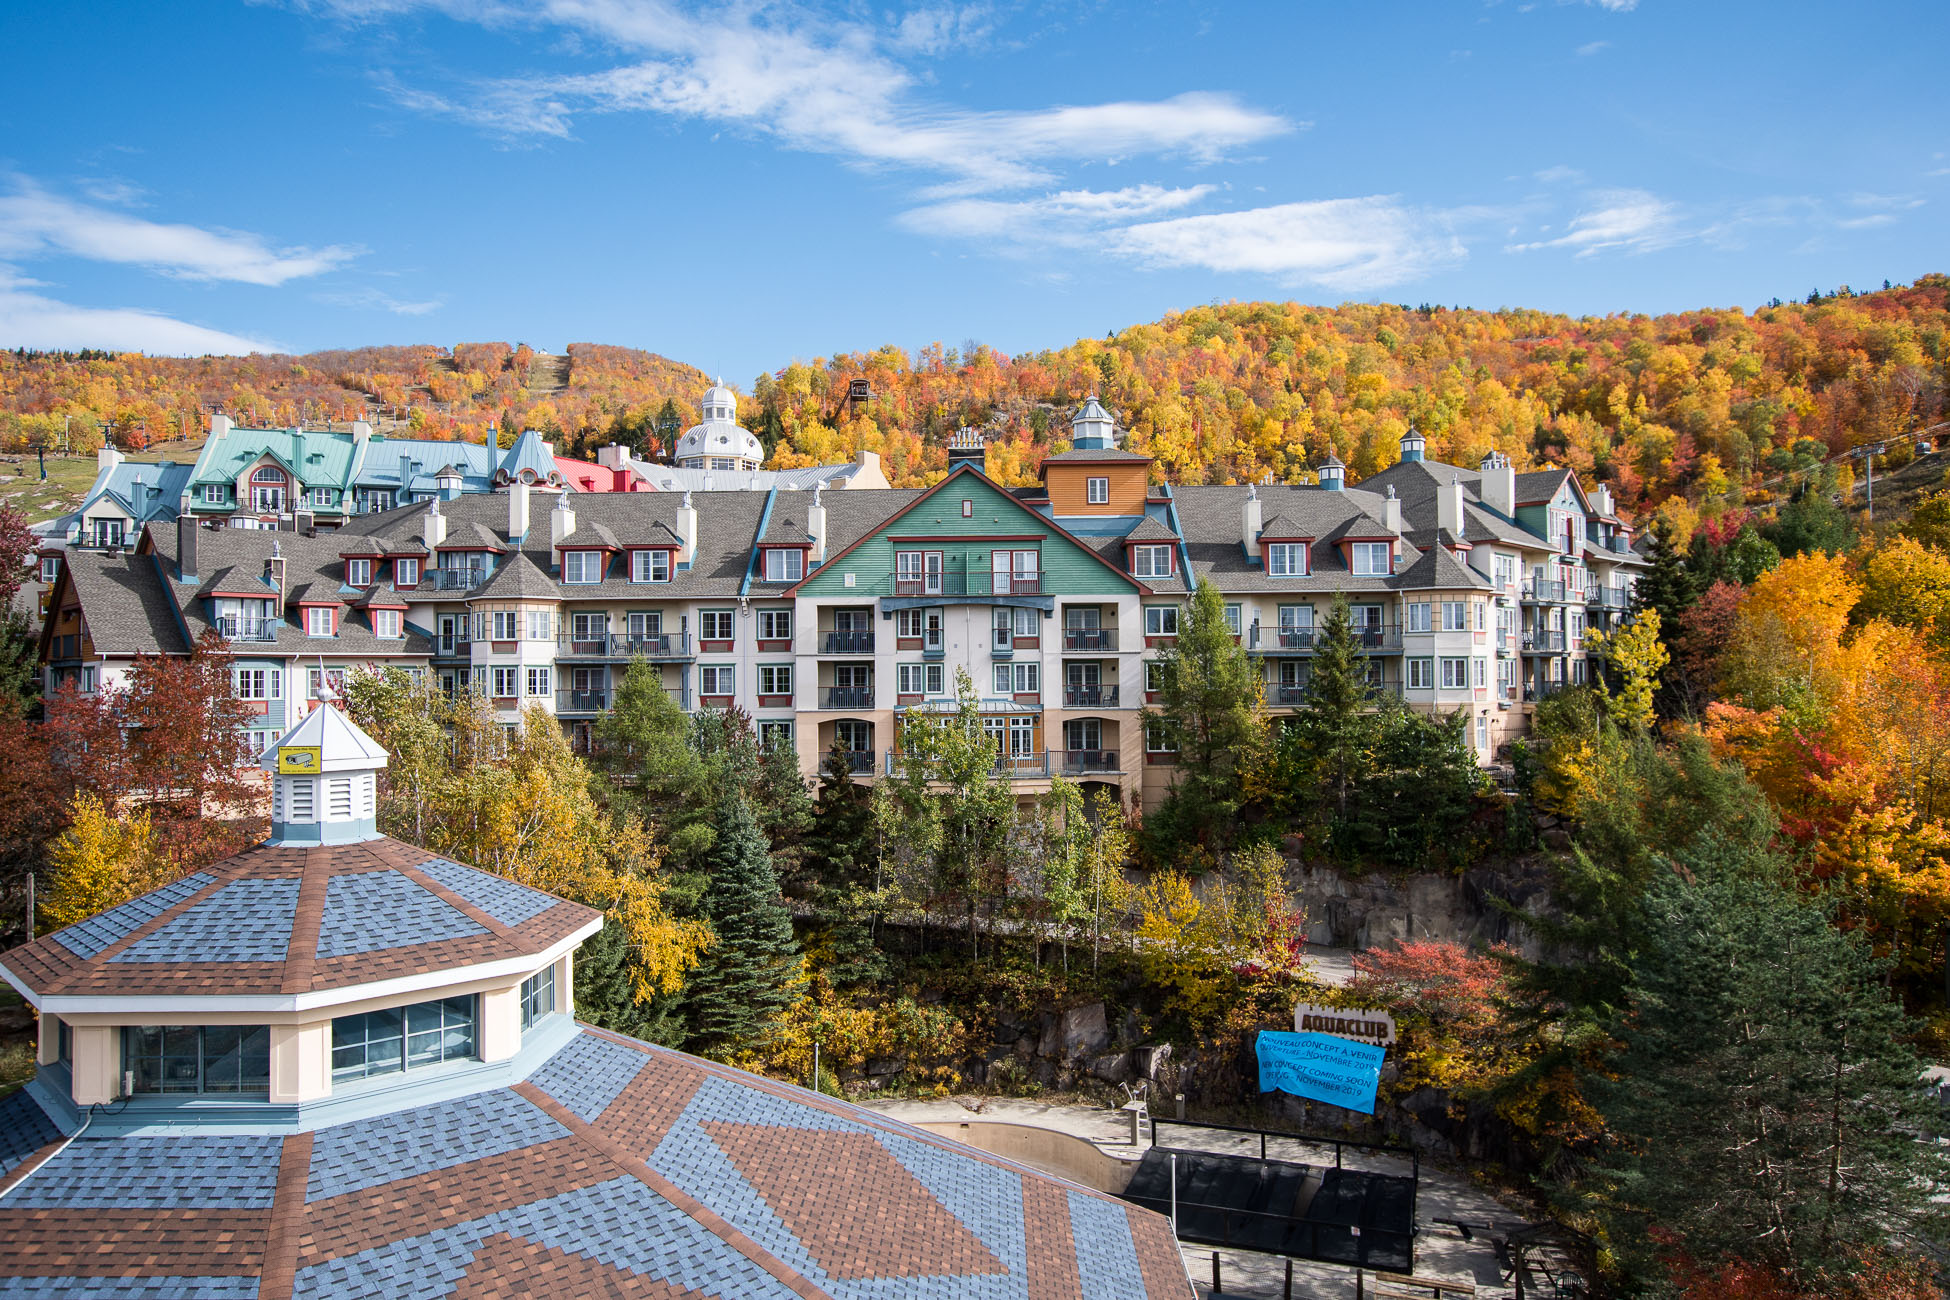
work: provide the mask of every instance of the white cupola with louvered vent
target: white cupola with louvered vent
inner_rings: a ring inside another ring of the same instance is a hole
[[[260,766],[273,777],[271,845],[341,844],[376,838],[376,774],[388,764],[387,752],[332,704],[323,701],[261,756]]]

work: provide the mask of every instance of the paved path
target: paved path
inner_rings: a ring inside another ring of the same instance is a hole
[[[1524,1218],[1462,1178],[1423,1163],[1417,1205],[1416,1275],[1473,1282],[1479,1296],[1501,1300],[1513,1294],[1503,1282],[1490,1244],[1479,1235],[1474,1242],[1464,1242],[1455,1229],[1435,1220],[1460,1218],[1473,1224],[1494,1223],[1513,1226]],[[947,1100],[868,1102],[871,1108],[908,1123],[965,1121],[974,1113],[987,1120],[1045,1127],[1087,1138],[1112,1154],[1131,1151],[1128,1116],[1121,1111],[1102,1108],[1049,1105],[1027,1100],[996,1098],[956,1098]],[[1283,1298],[1286,1261],[1242,1252],[1219,1251],[1222,1290],[1212,1290],[1212,1249],[1187,1245],[1182,1252],[1198,1296]],[[1310,1300],[1354,1300],[1356,1283],[1350,1269],[1321,1264],[1294,1262],[1292,1295]],[[1203,1149],[1257,1154],[1258,1138],[1214,1132],[1197,1144]],[[1267,1154],[1318,1164],[1302,1144],[1274,1141]],[[1375,1159],[1370,1167],[1389,1173],[1391,1162]],[[1408,1173],[1407,1161],[1396,1161],[1400,1173]]]

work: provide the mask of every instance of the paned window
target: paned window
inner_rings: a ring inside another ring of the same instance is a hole
[[[371,585],[373,568],[371,559],[366,558],[355,558],[347,561],[347,581],[350,586],[363,587]]]
[[[897,664],[897,689],[900,694],[938,696],[944,692],[943,665],[936,663],[926,664]]]
[[[556,993],[555,966],[551,965],[524,981],[520,987],[521,1027],[525,1031],[542,1018],[555,1012],[557,1008]]]
[[[734,639],[733,611],[728,610],[705,610],[700,613],[700,638],[709,641],[730,641]]]
[[[1308,571],[1307,545],[1303,543],[1270,543],[1267,549],[1267,574],[1274,577],[1305,576]]]
[[[1145,729],[1145,740],[1147,752],[1157,754],[1177,753],[1176,746],[1170,740],[1164,727],[1157,723],[1147,723]]]
[[[402,588],[416,586],[420,580],[420,561],[416,558],[403,557],[395,560],[395,586]]]
[[[762,664],[757,667],[758,679],[758,694],[762,696],[790,696],[793,690],[793,666],[789,664]]]
[[[1469,660],[1464,658],[1443,657],[1440,662],[1441,672],[1441,684],[1443,689],[1466,689],[1469,685]]]
[[[307,634],[313,636],[332,636],[334,631],[334,610],[329,607],[310,607],[305,610]]]
[[[765,580],[771,582],[797,582],[804,577],[804,552],[798,549],[782,548],[770,548],[765,551]]]
[[[467,995],[343,1017],[333,1020],[332,1076],[335,1083],[473,1057],[476,1050],[476,997]]]
[[[1409,632],[1426,632],[1431,630],[1431,605],[1425,602],[1416,602],[1406,605],[1405,630]]]
[[[317,699],[323,698],[344,699],[345,670],[341,668],[320,669],[312,668],[307,670],[307,684],[308,698]]]
[[[509,641],[517,639],[519,635],[519,617],[517,611],[503,611],[492,612],[492,639],[498,641]]]
[[[700,694],[706,696],[731,696],[735,690],[735,665],[704,665],[699,668]]]
[[[1172,605],[1153,605],[1145,607],[1145,635],[1152,637],[1177,636],[1179,607]]]
[[[1087,503],[1095,505],[1108,503],[1109,495],[1109,481],[1107,477],[1089,477],[1086,481]]]
[[[757,724],[758,737],[761,749],[769,751],[777,749],[790,749],[792,745],[792,722],[788,720],[764,720]]]
[[[392,609],[377,609],[372,611],[373,627],[376,636],[387,639],[397,639],[403,636],[401,611]]]
[[[572,641],[587,643],[604,641],[607,634],[607,613],[598,613],[578,612],[571,615]]]
[[[604,576],[606,556],[604,552],[591,550],[564,551],[563,562],[563,583],[568,584],[591,584],[601,582]]]
[[[632,553],[632,580],[638,582],[669,582],[671,573],[671,552],[667,550],[639,550]]]
[[[998,664],[994,666],[994,680],[995,692],[1000,695],[1037,693],[1040,689],[1040,664],[1033,662]]]
[[[1172,572],[1172,547],[1168,544],[1135,545],[1131,549],[1132,575],[1140,577],[1169,577]]]
[[[1434,661],[1430,658],[1408,658],[1405,663],[1407,688],[1415,690],[1429,690],[1433,684]]]
[[[1473,681],[1476,688],[1484,688],[1487,684],[1487,660],[1479,657],[1472,660],[1473,666]]]
[[[548,667],[528,667],[526,671],[527,694],[532,697],[546,697],[552,692],[551,680],[552,670]]]
[[[1515,586],[1517,579],[1517,566],[1515,557],[1499,554],[1494,557],[1495,584],[1502,589]]]
[[[528,640],[546,641],[553,639],[552,620],[552,612],[547,610],[529,610],[527,616]]]
[[[759,640],[790,640],[792,636],[792,611],[788,609],[762,609],[757,612]]]
[[[1229,632],[1236,637],[1242,634],[1243,624],[1243,605],[1236,603],[1230,603],[1225,606],[1225,620]]]
[[[267,1026],[210,1026],[183,1027],[129,1026],[122,1029],[123,1071],[133,1077],[135,1093],[269,1093],[269,1031]]]
[[[236,676],[238,698],[249,700],[264,700],[281,698],[281,671],[276,669],[239,669]]]
[[[1441,605],[1441,627],[1443,631],[1468,631],[1468,617],[1467,602],[1459,601],[1443,601]]]
[[[493,677],[493,694],[495,698],[511,698],[517,695],[518,681],[518,670],[511,667],[496,667],[492,669]]]
[[[1385,542],[1356,542],[1351,544],[1352,572],[1357,575],[1385,575],[1391,572],[1391,562],[1392,544]]]

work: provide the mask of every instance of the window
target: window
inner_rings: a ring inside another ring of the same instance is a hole
[[[134,1090],[137,1094],[171,1093],[267,1093],[269,1089],[269,1032],[267,1026],[211,1026],[180,1027],[130,1026],[122,1028],[123,1072],[133,1076]]]
[[[1406,617],[1405,630],[1409,632],[1430,632],[1430,624],[1431,606],[1425,602],[1409,603],[1405,610]]]
[[[222,505],[228,502],[230,491],[229,485],[223,484],[205,484],[202,490],[202,498],[204,503],[210,505]]]
[[[896,556],[896,595],[940,594],[943,588],[944,553],[939,551],[897,551]]]
[[[1515,557],[1498,553],[1494,558],[1495,585],[1501,588],[1515,587],[1517,579],[1517,567]]]
[[[1517,664],[1515,660],[1506,658],[1498,661],[1498,677],[1499,683],[1508,694],[1514,694],[1516,683],[1516,674]]]
[[[364,587],[371,584],[373,568],[371,559],[361,558],[347,560],[346,580],[348,584],[355,587]]]
[[[337,497],[336,489],[326,488],[309,488],[305,495],[306,504],[317,507],[330,507],[335,505]]]
[[[854,754],[869,754],[873,747],[872,724],[864,721],[847,719],[834,723],[835,743],[844,751]]]
[[[1145,690],[1149,693],[1155,693],[1162,689],[1164,665],[1157,661],[1145,661],[1144,666],[1144,676]]]
[[[394,494],[391,490],[371,489],[359,489],[359,496],[362,502],[361,509],[366,512],[382,512],[392,509],[394,502]]]
[[[1305,576],[1308,571],[1307,545],[1303,543],[1270,543],[1267,549],[1267,574],[1274,577]]]
[[[495,611],[491,614],[492,630],[492,640],[501,641],[512,641],[519,637],[519,616],[517,611]]]
[[[1392,544],[1387,542],[1356,542],[1351,545],[1352,572],[1357,575],[1385,575],[1391,573],[1391,560]]]
[[[281,699],[281,671],[276,669],[238,669],[236,675],[237,695],[239,699],[254,700]]]
[[[757,727],[760,748],[766,751],[792,749],[792,723],[788,720],[769,720],[758,722]]]
[[[528,631],[528,639],[541,641],[552,640],[552,612],[547,610],[530,610],[527,617]]]
[[[707,610],[700,613],[700,638],[707,641],[730,641],[734,640],[733,612],[729,610]]]
[[[322,669],[312,668],[307,670],[307,697],[312,699],[327,698],[342,699],[344,694],[345,678],[345,670],[341,668]]]
[[[1479,689],[1487,686],[1487,660],[1479,657],[1472,660],[1473,666],[1473,685]]]
[[[1469,660],[1464,658],[1443,657],[1440,662],[1441,672],[1441,685],[1443,689],[1466,689],[1469,685]]]
[[[378,609],[371,611],[373,628],[376,636],[385,639],[397,639],[403,636],[401,611],[394,609]]]
[[[607,637],[607,614],[600,612],[593,613],[579,612],[571,615],[572,634],[571,639],[575,642],[601,642]]]
[[[1441,629],[1446,632],[1469,630],[1467,602],[1459,601],[1443,601],[1441,605]]]
[[[60,568],[60,557],[51,555],[42,557],[40,564],[40,581],[45,584],[52,584],[58,579]]]
[[[420,580],[421,565],[418,558],[400,558],[395,561],[395,587],[416,587]]]
[[[1172,572],[1172,549],[1169,544],[1134,545],[1131,549],[1132,575],[1140,577],[1169,577]]]
[[[1145,729],[1146,752],[1154,754],[1171,754],[1177,752],[1176,747],[1169,739],[1164,727],[1158,723],[1147,723]]]
[[[671,574],[671,552],[667,550],[639,550],[632,552],[632,580],[638,582],[669,582]]]
[[[833,672],[834,687],[844,690],[871,690],[871,664],[857,664],[843,663],[834,665]]]
[[[1040,634],[1040,614],[1038,610],[1018,608],[1013,609],[1004,607],[995,609],[994,632],[994,644],[999,647],[1011,646],[1015,639],[1036,639]]]
[[[307,635],[315,636],[330,636],[334,634],[334,610],[330,607],[309,607],[305,609]]]
[[[563,557],[563,583],[568,584],[590,584],[602,582],[606,568],[604,551],[565,551]]]
[[[700,694],[704,696],[731,696],[735,690],[735,665],[706,665],[699,668],[700,686]]]
[[[496,667],[492,669],[493,685],[493,697],[498,698],[512,698],[517,695],[518,679],[518,670],[511,667]]]
[[[1433,682],[1433,660],[1429,658],[1408,658],[1405,663],[1407,688],[1415,690],[1431,689]]]
[[[476,999],[470,995],[342,1017],[333,1020],[332,1077],[335,1083],[422,1067],[444,1061],[474,1057],[476,1046]]]
[[[285,482],[285,476],[281,470],[271,466],[263,466],[258,468],[253,472],[252,479],[253,483],[274,483],[281,484]]]
[[[1242,635],[1243,621],[1243,605],[1236,603],[1229,603],[1224,608],[1224,615],[1226,624],[1229,631],[1235,637]]]
[[[903,695],[915,695],[938,696],[944,693],[943,665],[937,663],[897,665],[897,691]]]
[[[898,639],[920,639],[923,635],[923,609],[901,609],[896,612],[896,633]]]
[[[769,582],[798,582],[804,577],[804,552],[798,549],[780,548],[770,548],[765,551],[765,580]]]
[[[1086,496],[1088,504],[1099,505],[1108,503],[1109,493],[1109,481],[1107,477],[1089,477],[1086,481]]]
[[[1482,601],[1473,601],[1475,617],[1475,630],[1479,632],[1485,631],[1487,626],[1487,603]]]
[[[1069,751],[1099,751],[1103,750],[1101,718],[1071,719],[1064,723],[1064,748]]]
[[[963,518],[973,518],[973,503],[972,499],[962,499],[961,503],[961,514]]]
[[[1032,662],[996,664],[994,668],[994,685],[996,694],[1002,695],[1038,693],[1040,689],[1040,664]]]
[[[547,697],[551,692],[551,669],[547,667],[528,667],[526,671],[527,694],[532,697]]]
[[[1031,717],[1013,717],[1008,720],[1008,752],[1011,758],[1023,758],[1036,754],[1035,735],[1035,719]]]
[[[1145,607],[1145,635],[1149,637],[1175,637],[1178,633],[1178,622],[1179,608],[1174,605],[1154,605]]]
[[[1284,605],[1279,607],[1279,621],[1282,632],[1294,632],[1311,630],[1314,623],[1314,608],[1310,605]]]
[[[793,691],[793,666],[789,664],[758,665],[758,694],[762,696],[790,696]]]
[[[536,1022],[556,1010],[555,966],[551,965],[523,982],[520,987],[521,1027],[525,1032]]]
[[[792,637],[792,613],[790,609],[760,609],[757,614],[758,624],[758,639],[768,641],[789,641]]]

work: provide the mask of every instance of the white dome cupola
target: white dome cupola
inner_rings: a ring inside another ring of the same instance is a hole
[[[1114,419],[1100,403],[1096,394],[1092,393],[1073,417],[1071,422],[1072,436],[1071,441],[1073,450],[1110,450],[1116,447]]]
[[[388,765],[387,752],[329,702],[322,702],[260,757],[260,767],[273,776],[272,823],[268,844],[281,845],[343,844],[379,838],[376,823],[376,781],[378,771]]]
[[[764,456],[762,445],[755,435],[736,424],[736,396],[720,379],[707,389],[701,402],[703,422],[686,431],[678,441],[674,456],[679,467],[709,470],[755,470],[761,467]]]

